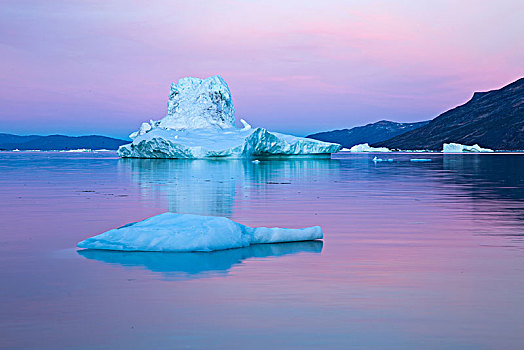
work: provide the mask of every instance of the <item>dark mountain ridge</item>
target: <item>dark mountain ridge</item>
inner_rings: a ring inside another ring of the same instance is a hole
[[[365,143],[374,143],[386,140],[393,137],[426,125],[428,121],[412,123],[401,123],[383,120],[377,122],[348,129],[343,129],[317,133],[306,136],[305,137],[327,142],[340,143],[344,148],[349,148],[355,145]]]
[[[469,145],[478,144],[483,147],[499,150],[524,150],[524,77],[516,81],[499,89],[485,92],[475,92],[470,100],[466,103],[441,114],[424,126],[420,128],[407,132],[384,141],[378,141],[372,146],[409,150],[420,149],[441,150],[443,143],[454,142]]]
[[[33,135],[24,136],[2,133],[0,133],[0,150],[13,150],[17,149],[22,150],[41,150],[45,151],[54,150],[91,149],[101,149],[116,150],[121,145],[129,143],[129,141],[103,136],[96,135],[80,136],[77,137],[61,135],[51,135],[47,136]]]

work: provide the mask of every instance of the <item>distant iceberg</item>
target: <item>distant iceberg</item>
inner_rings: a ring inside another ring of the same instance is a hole
[[[392,162],[395,160],[393,159],[382,159],[375,156],[372,160],[372,161],[376,163],[379,162]]]
[[[491,149],[485,148],[480,147],[478,144],[476,144],[472,146],[463,145],[458,143],[444,143],[443,146],[443,153],[453,153],[474,152],[495,152]]]
[[[224,217],[203,216],[188,214],[164,213],[139,222],[126,225],[103,233],[80,242],[76,245],[80,248],[127,251],[151,251],[174,252],[209,251],[246,247],[253,244],[268,243],[276,243],[314,240],[324,238],[321,228],[317,226],[298,229],[257,227],[253,228],[235,222]]]
[[[63,153],[82,153],[89,152],[93,152],[95,151],[91,149],[81,148],[82,149],[78,149],[62,150],[58,150],[58,152]]]
[[[206,79],[190,78],[180,79],[177,84],[173,83],[169,95],[167,116],[160,120],[142,124],[139,130],[129,135],[133,142],[120,147],[118,153],[121,157],[128,158],[204,158],[227,157],[237,158],[272,155],[328,155],[339,151],[341,146],[337,144],[308,139],[269,131],[263,128],[252,128],[245,120],[241,120],[242,128],[236,128],[231,93],[227,84],[220,76],[216,75]]]
[[[377,148],[369,146],[368,142],[363,144],[361,144],[355,145],[348,150],[351,152],[391,152],[391,150],[385,147],[379,147]]]

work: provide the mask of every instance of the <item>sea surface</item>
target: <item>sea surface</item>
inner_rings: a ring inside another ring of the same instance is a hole
[[[281,159],[254,163],[248,160],[160,160],[120,159],[113,153],[46,153],[0,152],[0,349],[434,349],[524,349],[524,154],[337,154],[331,159]],[[246,225],[291,227],[322,226],[324,241],[264,245],[207,253],[131,253],[75,249],[76,243],[93,235],[167,211],[225,216]],[[374,157],[393,158],[393,162],[373,162]],[[432,161],[412,162],[423,157]]]

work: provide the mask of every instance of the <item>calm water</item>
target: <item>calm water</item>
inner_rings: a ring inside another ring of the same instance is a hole
[[[524,155],[481,154],[453,155],[394,154],[395,163],[372,163],[373,155],[337,155],[331,160],[273,160],[255,164],[245,161],[120,160],[113,153],[85,154],[49,153],[0,153],[0,347],[10,349],[481,349],[521,349],[524,345]],[[247,225],[294,227],[322,225],[325,241],[255,246],[211,253],[127,253],[77,250],[73,247],[83,238],[166,211],[226,216]],[[431,158],[432,162],[412,163],[409,158]]]

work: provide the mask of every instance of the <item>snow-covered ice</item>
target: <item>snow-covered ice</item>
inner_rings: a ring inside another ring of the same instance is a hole
[[[159,251],[168,252],[211,251],[243,247],[247,247],[252,244],[303,241],[319,239],[323,238],[323,233],[319,226],[296,229],[284,228],[249,227],[235,222],[224,217],[204,216],[188,214],[164,213],[136,223],[132,223],[103,233],[85,240],[78,243],[78,248],[130,251]]]
[[[120,147],[118,153],[121,157],[138,158],[200,158],[229,157],[236,158],[271,155],[327,155],[340,151],[340,145],[268,131],[263,128],[254,128],[243,119],[239,120],[244,127],[238,128],[235,124],[234,109],[230,90],[226,82],[220,76],[216,75],[206,79],[190,78],[180,79],[177,84],[173,83],[169,95],[167,116],[160,120],[142,124],[138,130],[130,135],[133,142]]]
[[[175,130],[176,129],[154,128],[152,130],[135,138],[133,143],[121,146],[118,152],[121,157],[142,158],[201,158],[224,157],[236,158],[275,155],[327,155],[339,151],[340,145],[287,135],[268,131],[262,128],[250,129],[243,129],[233,128],[220,130],[212,128]]]
[[[452,153],[473,152],[495,152],[491,149],[481,147],[477,144],[470,146],[464,145],[457,143],[444,143],[443,146],[443,153]]]
[[[391,152],[391,150],[385,147],[377,147],[377,148],[369,146],[369,144],[368,143],[365,143],[361,144],[355,145],[348,150],[351,152]]]

